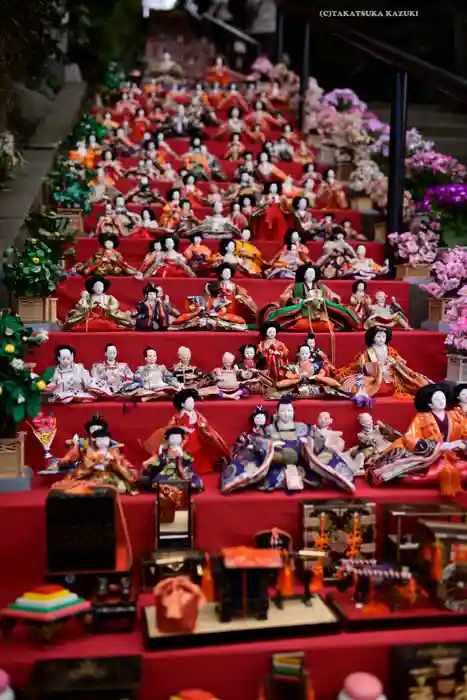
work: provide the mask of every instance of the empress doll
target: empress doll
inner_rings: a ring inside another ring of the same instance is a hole
[[[251,228],[245,227],[241,230],[240,239],[235,240],[235,254],[238,260],[239,270],[245,275],[252,277],[261,277],[266,264],[260,251],[257,247],[250,242],[251,236]]]
[[[282,196],[282,192],[280,183],[272,182],[265,185],[265,194],[260,207],[254,211],[251,217],[251,226],[255,239],[278,241],[283,241],[288,227],[288,221],[290,214],[287,198]]]
[[[366,331],[365,338],[366,350],[355,357],[349,365],[338,370],[336,376],[345,390],[355,392],[357,377],[363,375],[366,392],[370,397],[379,396],[393,396],[397,398],[413,397],[419,388],[431,383],[427,377],[409,368],[403,357],[389,345],[392,337],[391,328],[375,326]]]
[[[185,310],[173,323],[172,330],[183,330],[230,331],[243,332],[249,329],[244,318],[231,311],[232,301],[223,294],[220,284],[216,282],[207,282],[204,296],[194,296],[186,298]]]
[[[136,310],[133,314],[136,331],[163,331],[169,329],[174,319],[180,316],[180,312],[171,304],[170,299],[167,294],[164,293],[163,288],[152,283],[148,283],[143,290],[144,299],[138,302],[136,306]]]
[[[76,350],[72,347],[68,345],[58,345],[55,349],[55,353],[56,365],[51,379],[46,388],[46,392],[49,396],[49,402],[54,403],[89,402],[94,400],[94,397],[88,390],[91,379],[89,372],[84,367],[81,363],[75,362],[76,354]]]
[[[269,152],[263,149],[258,156],[257,163],[255,169],[255,174],[258,180],[259,181],[264,183],[276,181],[282,182],[287,178],[287,174],[271,162],[271,158]]]
[[[324,242],[322,255],[316,260],[316,265],[320,268],[325,279],[335,279],[343,276],[345,269],[350,266],[356,257],[355,249],[345,240],[344,231],[336,225],[330,238]]]
[[[317,228],[317,221],[309,210],[309,199],[305,196],[297,196],[292,201],[292,210],[295,227],[300,231],[312,238]]]
[[[385,260],[384,265],[379,265],[370,258],[366,257],[366,247],[362,244],[358,244],[355,250],[355,257],[348,261],[344,264],[342,277],[346,278],[350,277],[356,279],[370,280],[386,275],[389,270],[389,261]]]
[[[131,233],[130,238],[153,240],[159,226],[157,221],[155,212],[149,207],[144,207],[141,211],[141,223],[137,226],[133,228]]]
[[[328,169],[323,176],[323,180],[319,185],[317,190],[316,207],[322,209],[344,209],[348,208],[348,202],[342,185],[335,177],[335,173],[333,169]]]
[[[393,442],[387,450],[370,462],[367,472],[367,476],[371,483],[378,486],[396,479],[405,485],[422,486],[439,486],[443,496],[453,497],[458,495],[467,480],[467,424],[465,418],[454,410],[453,388],[450,384],[443,382],[420,388],[415,395],[414,405],[417,413],[404,436]]]
[[[307,246],[302,243],[302,239],[300,234],[297,230],[291,229],[286,234],[284,238],[284,245],[276,254],[269,263],[269,268],[265,274],[268,279],[278,278],[283,279],[295,279],[295,275],[299,267],[310,260]]]
[[[308,262],[299,267],[295,275],[295,282],[287,287],[281,296],[279,303],[271,303],[262,309],[259,315],[260,320],[277,323],[282,330],[323,331],[336,330],[361,330],[361,322],[353,310],[341,304],[340,297],[324,285],[319,283],[320,271],[316,266]]]
[[[289,351],[286,345],[276,337],[280,328],[273,323],[265,323],[261,326],[260,333],[262,339],[257,348],[257,356],[263,359],[267,375],[275,383],[283,376],[284,368],[288,362]]]
[[[141,481],[143,485],[153,489],[159,483],[170,483],[174,481],[188,481],[195,491],[203,491],[205,486],[195,470],[195,461],[193,456],[182,447],[186,439],[186,430],[178,425],[167,429],[164,435],[164,441],[160,446],[157,452],[143,462],[143,471],[141,475]]]
[[[195,274],[188,265],[184,256],[178,252],[178,240],[175,236],[167,235],[162,238],[161,243],[162,248],[161,253],[157,253],[154,249],[154,242],[150,243],[149,251],[144,260],[141,267],[141,271],[145,277],[194,277]]]
[[[119,492],[134,495],[138,492],[135,487],[136,479],[136,473],[129,461],[124,457],[120,450],[121,445],[113,443],[109,431],[104,428],[98,428],[90,434],[88,445],[81,447],[77,443],[63,458],[56,460],[58,468],[63,468],[72,463],[78,463],[77,467],[63,478],[67,480],[78,481],[87,481],[115,486]]]
[[[92,275],[107,276],[119,276],[126,275],[141,278],[141,273],[135,268],[128,263],[117,249],[119,245],[120,241],[117,235],[110,233],[100,233],[97,240],[102,247],[94,253],[89,260],[75,265],[72,270],[87,277]]]
[[[352,293],[350,297],[349,303],[363,323],[365,322],[370,312],[370,308],[373,304],[373,301],[370,295],[366,293],[368,283],[362,280],[357,280],[352,285]]]
[[[236,271],[235,267],[227,263],[224,263],[216,268],[216,275],[219,282],[221,292],[221,296],[230,302],[230,306],[229,311],[245,319],[247,324],[255,324],[258,311],[256,304],[244,288],[234,282],[234,278]]]
[[[122,311],[116,298],[107,293],[111,285],[109,279],[100,276],[86,278],[85,289],[81,294],[80,299],[68,313],[61,326],[63,330],[80,332],[103,331],[122,331],[132,329],[133,325],[130,311]]]
[[[197,411],[195,402],[199,399],[198,391],[191,389],[182,389],[173,398],[173,405],[177,412],[165,427],[156,429],[142,445],[150,455],[157,453],[168,428],[180,427],[186,430],[186,436],[183,442],[183,449],[193,456],[198,474],[202,475],[213,471],[216,461],[221,458],[230,456],[229,449],[220,435],[211,427],[206,419]]]

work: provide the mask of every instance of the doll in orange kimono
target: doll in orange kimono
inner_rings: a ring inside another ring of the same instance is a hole
[[[167,425],[156,430],[143,444],[144,449],[151,455],[158,453],[159,448],[164,441],[165,434],[168,429],[174,427],[183,428],[186,432],[186,437],[183,443],[183,449],[193,457],[196,471],[199,475],[213,472],[216,460],[230,456],[229,449],[221,436],[211,427],[206,419],[195,409],[195,401],[199,399],[199,393],[193,389],[186,389],[177,393],[173,399],[173,404],[177,412],[171,419]]]
[[[236,80],[240,82],[244,81],[244,76],[230,69],[225,66],[222,57],[217,57],[215,64],[208,69],[205,76],[206,82],[213,83],[218,83],[221,87],[225,88],[230,84]]]
[[[129,461],[124,457],[120,450],[122,445],[113,442],[109,432],[104,426],[91,432],[87,445],[77,443],[68,451],[64,457],[56,461],[56,467],[63,468],[71,464],[77,464],[74,470],[65,476],[65,480],[78,481],[88,481],[115,486],[119,492],[134,495],[138,492],[135,487],[136,479],[136,473]]]
[[[246,116],[245,121],[248,127],[252,130],[256,124],[260,125],[261,131],[265,131],[273,129],[281,129],[283,121],[274,117],[266,111],[266,106],[263,101],[259,100],[255,104],[252,112]]]
[[[163,207],[159,222],[159,227],[170,231],[174,231],[177,229],[181,215],[181,193],[180,188],[172,188],[167,192],[166,199],[166,203]]]
[[[222,109],[227,110],[236,107],[241,110],[245,112],[248,110],[248,105],[241,93],[238,91],[237,86],[233,83],[219,104],[216,110],[220,110]]]
[[[430,486],[439,485],[442,495],[450,497],[456,496],[462,489],[462,485],[467,483],[467,420],[454,409],[455,401],[453,387],[445,381],[423,387],[416,394],[414,403],[417,413],[404,436],[396,440],[385,452],[370,463],[366,477],[375,485],[381,485],[390,481],[403,479],[403,485]]]
[[[316,195],[316,207],[320,209],[344,209],[348,208],[348,201],[342,185],[335,177],[335,173],[333,169],[328,169],[323,176],[323,181],[319,184]]]
[[[392,336],[392,328],[375,326],[366,331],[365,336],[366,350],[355,357],[349,365],[338,370],[336,377],[342,384],[343,389],[355,393],[359,377],[363,376],[366,393],[371,397],[386,397],[391,396],[402,399],[411,399],[422,386],[432,383],[427,377],[409,368],[403,357],[393,348],[389,346]]]

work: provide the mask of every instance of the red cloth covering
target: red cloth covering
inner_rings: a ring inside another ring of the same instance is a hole
[[[157,627],[160,632],[171,634],[176,633],[194,633],[199,611],[206,601],[199,586],[193,584],[188,577],[180,576],[161,580],[154,590],[154,595],[156,610]]]

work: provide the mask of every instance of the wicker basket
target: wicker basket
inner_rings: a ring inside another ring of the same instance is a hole
[[[365,196],[355,196],[350,198],[350,205],[351,209],[361,212],[373,210],[373,205],[372,201],[369,197]]]
[[[57,298],[53,297],[18,297],[16,301],[16,311],[24,323],[55,323],[57,319]]]
[[[24,444],[25,432],[19,432],[15,438],[0,439],[0,479],[9,478],[16,478],[24,476]]]
[[[446,380],[456,383],[467,383],[467,356],[447,352],[448,362]]]
[[[430,265],[426,264],[411,265],[407,264],[396,265],[396,280],[402,280],[406,278],[418,278],[425,279],[429,278],[430,274]]]
[[[386,222],[382,221],[375,224],[374,229],[374,240],[377,242],[386,242],[387,236],[387,229]]]
[[[60,209],[60,214],[70,217],[72,227],[74,232],[80,234],[85,233],[84,224],[83,211],[80,209]]]
[[[449,299],[443,299],[429,298],[429,320],[436,323],[445,322],[445,318],[448,302],[449,304]]]

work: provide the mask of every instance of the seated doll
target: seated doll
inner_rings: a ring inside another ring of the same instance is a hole
[[[165,430],[164,441],[160,446],[158,452],[143,462],[143,472],[141,476],[142,485],[153,488],[159,483],[169,483],[173,481],[189,481],[193,489],[199,491],[204,490],[204,485],[200,477],[196,474],[193,456],[184,450],[183,444],[186,439],[186,429],[175,426]]]

